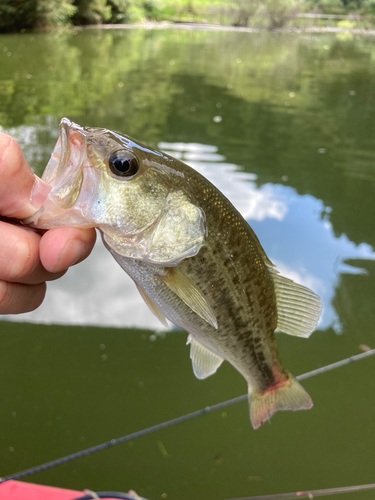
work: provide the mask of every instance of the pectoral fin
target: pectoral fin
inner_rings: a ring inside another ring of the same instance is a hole
[[[142,288],[136,283],[135,283],[140,294],[152,313],[154,314],[165,327],[169,328],[169,326],[166,318],[159,308],[150,298]]]
[[[215,373],[220,366],[224,360],[205,347],[196,340],[190,335],[188,337],[187,344],[191,344],[190,353],[190,357],[192,360],[193,369],[195,376],[199,379],[203,379]]]
[[[288,334],[307,338],[315,329],[319,320],[322,308],[322,303],[320,298],[313,292],[309,289],[292,281],[278,274],[277,271],[270,270],[274,282],[276,295],[277,309],[277,329]]]
[[[179,296],[181,300],[197,314],[216,329],[218,328],[216,318],[212,310],[201,291],[197,286],[187,275],[177,268],[172,268],[167,276],[161,276],[161,277],[167,286],[175,293]]]

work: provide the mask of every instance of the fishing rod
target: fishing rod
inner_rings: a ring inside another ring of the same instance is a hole
[[[110,440],[106,442],[46,463],[28,469],[5,477],[0,479],[0,484],[10,480],[17,480],[52,468],[92,454],[112,447],[150,434],[170,427],[228,407],[247,400],[248,396],[247,394],[223,402],[212,406],[208,406],[202,409],[174,419],[150,427],[119,438]],[[375,355],[375,349],[356,355],[297,376],[297,380],[301,381],[336,369],[351,363],[362,360],[371,356]]]
[[[315,497],[322,496],[326,496],[336,494],[347,493],[370,490],[375,488],[375,483],[371,484],[359,485],[352,486],[332,488],[312,490],[306,491],[301,491],[290,493],[286,493],[265,495],[239,498],[233,499],[229,500],[282,500],[306,498],[306,497],[312,500]]]
[[[238,498],[228,499],[229,500],[289,500],[307,498],[311,500],[315,497],[323,496],[327,496],[335,494],[350,493],[375,489],[375,483],[371,484],[359,485],[322,489],[310,490],[287,493],[273,494]],[[87,494],[71,500],[93,500],[109,498],[111,499],[134,500],[137,498],[129,494],[114,492],[90,492]],[[146,499],[139,499],[142,500],[148,500]]]

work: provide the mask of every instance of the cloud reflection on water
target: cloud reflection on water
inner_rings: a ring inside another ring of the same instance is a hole
[[[255,182],[258,176],[243,171],[236,165],[225,162],[225,157],[217,153],[217,147],[208,145],[161,142],[159,148],[184,161],[206,177],[225,194],[253,227],[271,260],[275,263],[282,274],[312,289],[322,297],[324,306],[320,327],[324,329],[331,326],[340,332],[340,321],[331,304],[340,273],[362,273],[360,269],[344,264],[347,258],[375,259],[372,249],[367,243],[357,246],[344,235],[338,238],[334,234],[322,202],[311,196],[302,196],[288,186],[268,183],[258,187]],[[129,277],[119,267],[99,240],[89,259],[72,269],[60,280],[48,284],[48,293],[44,303],[38,310],[26,314],[6,317],[11,320],[44,323],[72,324],[148,328],[160,330],[164,328],[147,308]],[[39,159],[45,152],[39,151],[33,130],[25,131],[23,126],[21,131],[7,131],[19,138],[29,160]]]
[[[195,169],[211,181],[234,205],[247,220],[257,220],[261,221],[268,217],[283,220],[287,211],[287,204],[280,198],[273,197],[273,184],[266,184],[259,188],[256,185],[253,181],[257,179],[256,175],[242,171],[237,165],[224,162],[225,157],[216,153],[217,149],[216,146],[210,146],[193,143],[194,144],[172,143],[160,142],[158,147],[167,153],[183,161]]]

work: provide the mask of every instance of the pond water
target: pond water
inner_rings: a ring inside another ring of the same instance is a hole
[[[16,136],[34,170],[41,175],[57,138],[59,121],[64,115],[80,124],[118,130],[183,160],[215,183],[250,222],[268,254],[281,273],[309,287],[321,296],[325,307],[318,330],[307,340],[276,334],[283,364],[296,375],[360,352],[363,346],[375,347],[375,46],[372,38],[347,35],[310,35],[145,29],[97,30],[0,36],[0,130]],[[4,476],[247,392],[243,378],[226,362],[214,376],[199,382],[192,373],[185,332],[164,329],[147,309],[131,281],[99,242],[91,257],[49,286],[49,294],[41,308],[29,314],[5,318],[0,325],[0,380],[1,394],[0,476]],[[254,432],[249,422],[246,403],[30,477],[30,481],[76,489],[135,491],[149,498],[203,499],[213,500],[374,482],[375,442],[374,361],[370,359],[303,382],[315,402],[312,411],[275,414],[271,423]],[[362,492],[357,498],[372,498],[372,492]]]

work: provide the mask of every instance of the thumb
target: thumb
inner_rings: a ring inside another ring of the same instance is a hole
[[[7,217],[23,219],[31,216],[41,207],[48,195],[51,188],[33,173],[25,158],[19,145],[15,139],[5,134],[0,134],[0,214]]]

